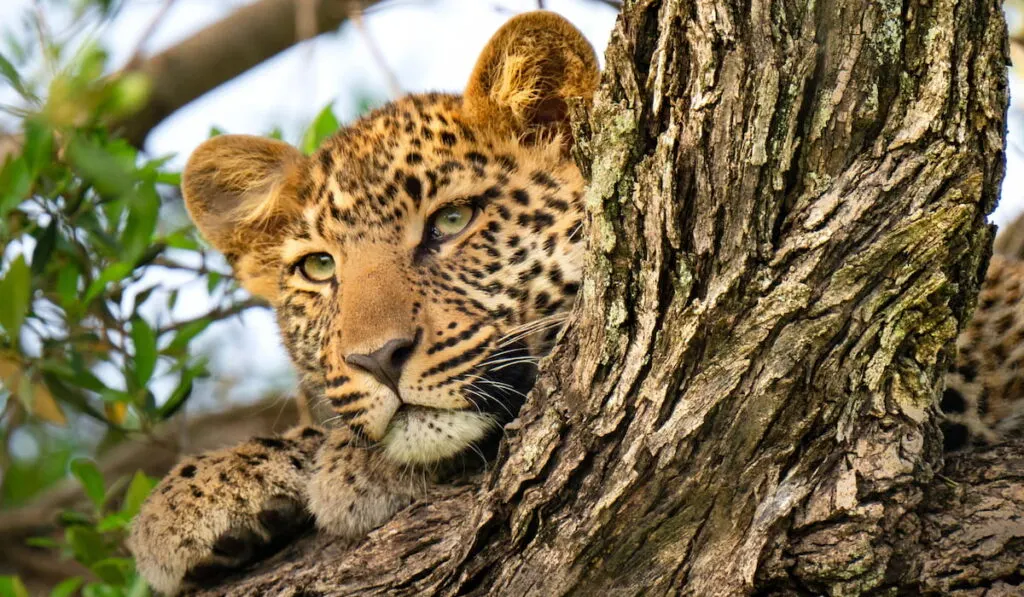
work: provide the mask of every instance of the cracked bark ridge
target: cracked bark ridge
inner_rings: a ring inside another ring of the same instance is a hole
[[[609,46],[602,88],[577,130],[579,159],[588,176],[591,247],[586,281],[569,329],[543,369],[537,386],[482,487],[441,488],[352,549],[325,538],[309,539],[240,581],[204,595],[609,595],[859,594],[869,592],[979,590],[1021,582],[1002,565],[976,566],[950,581],[953,566],[985,556],[970,538],[945,527],[990,489],[964,483],[958,498],[936,488],[940,446],[934,402],[960,324],[969,316],[992,239],[984,218],[994,205],[1003,167],[1007,48],[1001,5],[994,0],[763,2],[627,1]],[[939,547],[947,534],[964,559]],[[959,471],[973,481],[969,455]],[[1006,478],[1019,498],[1020,479]]]

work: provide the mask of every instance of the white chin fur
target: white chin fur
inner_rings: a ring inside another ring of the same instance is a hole
[[[415,408],[400,411],[391,422],[382,442],[386,456],[394,461],[415,464],[425,464],[439,461],[453,456],[485,436],[496,424],[492,417],[471,411],[458,411]]]

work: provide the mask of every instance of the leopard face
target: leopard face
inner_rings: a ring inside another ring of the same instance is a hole
[[[465,123],[457,96],[414,96],[387,106],[331,139],[307,163],[298,198],[305,208],[281,248],[277,314],[285,342],[304,377],[307,390],[329,403],[334,417],[373,439],[382,439],[388,451],[407,461],[445,458],[513,416],[533,382],[534,359],[550,341],[553,328],[526,325],[552,318],[570,305],[579,285],[583,229],[582,182],[579,172],[557,144],[531,148]]]
[[[347,426],[398,462],[434,463],[464,452],[514,418],[534,381],[536,361],[549,347],[579,287],[583,260],[583,179],[568,153],[567,103],[570,98],[589,99],[597,83],[596,58],[581,34],[560,17],[547,12],[525,24],[514,19],[498,32],[481,55],[464,95],[416,94],[388,105],[335,134],[310,158],[279,142],[251,137],[225,136],[212,139],[195,151],[185,171],[183,188],[189,210],[203,234],[229,258],[244,286],[273,303],[284,340],[301,377],[305,394],[326,411],[325,423]]]

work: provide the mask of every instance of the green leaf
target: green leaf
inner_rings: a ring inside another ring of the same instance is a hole
[[[81,458],[70,461],[70,468],[72,473],[82,484],[87,496],[97,508],[101,507],[104,501],[105,495],[105,484],[102,476],[92,461]]]
[[[156,480],[151,478],[141,471],[137,471],[133,477],[125,493],[122,507],[120,513],[129,519],[135,516],[139,511],[142,504],[152,490],[156,483]]]
[[[15,342],[30,306],[32,289],[30,281],[31,273],[23,255],[20,255],[12,261],[8,270],[0,282],[0,323],[10,339]]]
[[[25,544],[32,547],[47,549],[54,549],[60,547],[60,543],[50,537],[30,537],[25,540]]]
[[[179,290],[176,288],[169,292],[166,303],[166,307],[169,311],[173,311],[177,303],[179,295]]]
[[[110,95],[108,103],[105,107],[114,115],[125,116],[136,112],[144,106],[152,89],[152,83],[147,75],[137,72],[127,72],[114,81],[108,91]]]
[[[57,292],[60,297],[62,305],[67,309],[74,305],[78,304],[79,298],[79,292],[78,283],[80,274],[76,265],[70,262],[59,270],[57,282]]]
[[[128,578],[132,573],[132,565],[130,560],[123,558],[110,557],[94,562],[89,568],[100,578],[106,582],[116,586],[120,586],[126,583]]]
[[[197,374],[191,369],[187,369],[182,372],[181,379],[177,387],[164,404],[158,409],[157,414],[158,420],[164,420],[170,417],[181,408],[191,394],[193,387],[193,381]]]
[[[50,593],[50,597],[72,597],[74,594],[84,582],[82,578],[78,577],[73,577],[65,580],[58,584]]]
[[[126,597],[150,597],[150,590],[145,580],[137,574],[133,579],[131,584],[126,594]]]
[[[31,189],[33,177],[24,157],[19,156],[8,160],[0,171],[0,218],[5,216],[26,198]]]
[[[64,510],[59,513],[58,519],[61,526],[68,527],[83,525],[88,525],[92,524],[92,519],[83,513],[70,510]]]
[[[151,327],[140,317],[136,317],[132,322],[131,335],[135,351],[134,359],[135,363],[135,376],[139,386],[144,387],[150,380],[154,371],[158,353],[156,335]]]
[[[109,551],[102,537],[95,529],[85,526],[73,526],[65,529],[65,539],[77,561],[87,566],[108,557]]]
[[[140,190],[131,203],[124,231],[121,240],[124,250],[124,261],[134,261],[140,257],[147,248],[153,244],[153,235],[156,228],[160,203],[160,199],[152,187]]]
[[[39,236],[37,240],[36,246],[33,251],[31,269],[33,273],[39,274],[44,271],[55,248],[58,236],[58,222],[54,218]]]
[[[0,576],[0,597],[29,597],[29,594],[26,588],[20,579],[16,576]]]
[[[83,302],[87,304],[97,297],[99,294],[105,290],[107,284],[116,280],[122,280],[126,278],[130,275],[134,268],[131,263],[121,262],[112,264],[103,270],[100,276],[92,282],[86,292]]]
[[[185,350],[189,342],[195,337],[206,329],[213,321],[204,317],[184,324],[179,328],[170,343],[165,350],[168,354],[178,354]]]
[[[111,388],[105,388],[100,394],[100,399],[109,404],[126,403],[132,402],[132,398],[129,393],[119,390]]]
[[[102,147],[78,135],[69,142],[67,155],[70,161],[84,178],[92,183],[98,192],[107,197],[120,197],[126,195],[131,189],[135,178],[133,174],[131,162],[125,163],[124,156],[117,153],[117,147],[112,144]]]
[[[24,137],[23,154],[30,173],[33,178],[39,174],[44,168],[52,162],[52,150],[53,136],[51,130],[38,120],[29,118],[24,123]]]
[[[24,97],[31,97],[31,94],[25,86],[20,76],[16,67],[2,54],[0,54],[0,76],[7,80],[15,90]]]
[[[190,233],[190,229],[184,229],[170,233],[162,238],[168,247],[194,251],[198,251],[201,245]]]
[[[116,513],[108,516],[99,521],[96,526],[96,530],[102,533],[126,529],[130,522],[130,518],[120,513]]]
[[[207,275],[207,289],[209,294],[212,294],[214,290],[222,278],[221,274],[214,272],[209,272]]]
[[[124,597],[124,594],[122,590],[109,584],[91,583],[85,586],[82,590],[83,597]]]
[[[334,113],[332,103],[324,107],[304,134],[300,147],[305,154],[311,154],[319,147],[322,141],[338,130],[340,125]]]
[[[181,183],[181,173],[175,172],[159,172],[154,181],[154,183],[167,185],[175,187],[180,187]]]
[[[95,392],[102,392],[107,390],[107,386],[93,373],[88,369],[79,360],[71,359],[71,366],[75,373],[73,380],[75,384],[85,389]]]

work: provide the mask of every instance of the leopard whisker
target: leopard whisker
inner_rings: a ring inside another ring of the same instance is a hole
[[[500,349],[515,343],[528,336],[546,331],[553,328],[563,325],[567,318],[565,314],[559,313],[527,323],[512,329],[500,338],[496,344]]]

